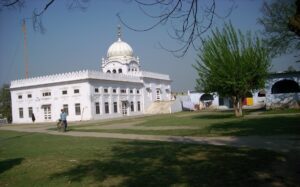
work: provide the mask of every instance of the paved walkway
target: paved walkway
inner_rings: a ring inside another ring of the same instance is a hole
[[[151,135],[123,134],[119,133],[111,133],[91,132],[87,132],[69,131],[64,133],[47,129],[55,127],[54,124],[24,124],[22,125],[1,125],[0,130],[6,130],[24,132],[28,132],[43,133],[55,135],[69,136],[82,137],[89,137],[110,138],[121,139],[134,140],[157,141],[169,142],[184,143],[203,144],[225,146],[244,147],[248,147],[266,149],[286,152],[292,150],[296,150],[300,151],[300,136],[253,136],[231,137],[204,137],[182,136],[173,136]]]

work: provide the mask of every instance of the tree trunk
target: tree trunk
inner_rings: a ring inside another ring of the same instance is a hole
[[[239,98],[234,96],[233,99],[233,104],[236,118],[237,117],[243,116],[242,115],[242,98]]]
[[[243,116],[242,108],[243,104],[243,99],[241,98],[239,98],[238,102],[239,100],[239,116]]]

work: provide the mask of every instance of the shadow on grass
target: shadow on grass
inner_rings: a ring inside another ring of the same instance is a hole
[[[15,158],[13,159],[9,159],[1,161],[0,162],[0,174],[20,164],[21,164],[24,159],[25,158]]]
[[[194,119],[221,119],[232,118],[236,117],[234,115],[234,113],[218,113],[216,114],[200,114],[196,116],[191,117]]]
[[[171,186],[173,185],[186,186],[262,186],[278,180],[276,174],[273,168],[273,162],[280,162],[277,158],[283,156],[278,153],[264,150],[239,149],[235,148],[210,146],[204,146],[181,144],[154,143],[142,142],[133,142],[131,143],[125,143],[113,149],[111,157],[104,159],[102,155],[97,155],[98,158],[91,160],[84,160],[67,170],[52,175],[51,179],[66,178],[72,183],[82,183],[88,178],[93,180],[92,184],[96,184],[110,186]],[[284,186],[294,184],[294,180],[289,179],[281,182]],[[259,177],[260,173],[264,174],[268,177]]]
[[[26,136],[30,136],[36,133],[23,133],[23,134],[11,136],[8,137],[0,138],[0,144],[5,142],[8,141],[15,139],[21,138]]]
[[[223,136],[244,136],[255,135],[260,136],[260,135],[264,136],[277,135],[300,135],[300,116],[291,116],[287,117],[281,116],[276,117],[268,117],[260,118],[242,119],[233,121],[216,123],[211,125],[207,127],[208,131],[216,133]]]

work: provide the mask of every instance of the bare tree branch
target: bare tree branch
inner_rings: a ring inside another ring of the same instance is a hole
[[[55,0],[47,0],[47,4],[46,2],[42,9],[38,8],[34,8],[31,17],[24,18],[22,19],[30,20],[32,21],[33,29],[42,33],[44,33],[46,29],[45,28],[43,25],[42,18],[43,14],[56,2],[58,2]],[[79,9],[83,11],[86,10],[87,6],[83,6],[86,4],[91,0],[70,0],[68,4],[67,2],[67,8],[70,9]],[[0,0],[0,6],[5,7],[7,8],[16,6],[17,5],[21,8],[23,8],[24,3],[28,1],[25,0]]]
[[[160,47],[178,57],[183,57],[191,47],[195,49],[199,48],[202,40],[202,35],[208,31],[212,26],[215,17],[222,17],[215,13],[216,8],[216,4],[215,0],[150,0],[135,0],[135,1],[142,12],[144,14],[148,17],[155,20],[154,24],[142,29],[131,26],[118,14],[117,15],[121,23],[126,27],[131,30],[139,32],[143,32],[151,30],[155,28],[160,25],[171,25],[172,30],[167,32],[170,38],[179,41],[181,46],[174,49],[170,49],[164,46],[160,42],[159,45]],[[155,7],[160,8],[160,12],[158,16],[148,11],[146,11]],[[225,16],[226,17],[230,14],[233,9],[233,5]]]
[[[9,1],[8,0],[8,4],[5,4],[5,1],[4,4],[1,6],[3,6],[7,7],[12,6],[20,2],[20,0],[16,0],[11,2]]]
[[[43,10],[38,13],[35,13],[34,11],[34,15],[37,16],[41,16],[48,8],[50,6],[54,3],[55,0],[50,0],[45,6]]]
[[[25,0],[0,0],[0,10],[1,12],[2,8],[7,8],[5,9],[14,8],[22,9],[24,6]]]

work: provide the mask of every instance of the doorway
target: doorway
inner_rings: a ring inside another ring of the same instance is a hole
[[[43,106],[44,112],[44,119],[47,120],[51,120],[51,105],[45,105]]]
[[[122,109],[122,115],[125,116],[127,115],[128,103],[127,101],[122,101],[121,108],[122,106],[121,111]]]
[[[156,101],[160,101],[161,99],[161,89],[157,88],[156,91]]]

